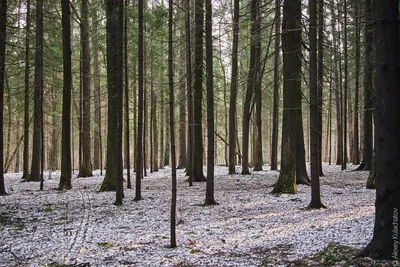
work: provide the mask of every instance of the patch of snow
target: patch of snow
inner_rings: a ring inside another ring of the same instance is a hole
[[[261,265],[265,257],[263,251],[274,251],[280,247],[286,250],[284,255],[289,260],[299,259],[322,250],[332,241],[360,248],[366,245],[372,236],[373,229],[375,190],[364,190],[368,172],[341,171],[339,166],[323,164],[325,177],[321,177],[321,199],[328,209],[316,210],[303,210],[310,202],[310,186],[298,185],[299,194],[293,195],[286,194],[276,195],[269,194],[279,175],[278,171],[269,171],[269,166],[264,166],[264,171],[254,172],[250,175],[228,175],[227,167],[215,167],[215,197],[219,205],[203,207],[206,183],[196,183],[190,188],[187,183],[184,170],[178,170],[177,233],[177,248],[169,249],[171,169],[167,167],[142,179],[143,201],[133,202],[135,189],[124,189],[124,206],[118,207],[112,204],[115,200],[115,192],[98,193],[103,178],[98,171],[94,171],[94,177],[77,179],[74,173],[72,190],[61,192],[55,190],[59,184],[60,172],[53,172],[50,180],[45,172],[44,191],[39,191],[39,182],[21,182],[21,174],[6,173],[5,177],[10,195],[0,197],[0,266],[62,264],[77,264],[88,263],[93,266],[120,265],[156,266],[160,265],[171,266],[175,265],[242,266]],[[133,185],[135,176],[131,170],[131,177]]]

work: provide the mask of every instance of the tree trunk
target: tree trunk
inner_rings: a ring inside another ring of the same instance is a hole
[[[193,109],[193,113],[194,117],[193,122],[194,127],[193,130],[194,139],[193,137],[192,166],[193,167],[191,180],[201,182],[206,180],[203,173],[203,153],[202,112],[202,103],[203,71],[203,43],[204,21],[204,0],[195,0],[195,43],[194,82]]]
[[[353,149],[352,147],[354,157],[353,160],[353,164],[360,164],[359,145],[359,114],[358,116],[359,110],[359,86],[360,64],[360,21],[358,8],[359,2],[355,1],[355,45],[356,52],[355,59],[355,75],[354,108],[354,121],[353,136],[354,134],[353,141]]]
[[[232,53],[231,81],[230,90],[229,118],[229,174],[231,175],[236,173],[235,169],[236,157],[236,139],[235,141],[237,135],[236,130],[236,116],[237,104],[238,78],[238,42],[239,20],[239,0],[234,0],[233,30]]]
[[[376,103],[375,115],[376,153],[376,183],[375,220],[373,237],[370,243],[360,253],[359,255],[377,259],[399,260],[399,230],[398,226],[400,203],[399,199],[400,191],[399,173],[400,159],[400,142],[399,138],[400,134],[400,105],[399,44],[399,2],[391,0],[381,0],[375,7],[375,48],[376,76],[375,81]]]
[[[297,121],[297,128],[296,155],[296,183],[299,184],[303,184],[310,185],[310,180],[307,173],[306,166],[305,152],[304,141],[304,134],[302,116],[302,108],[300,108],[297,112],[298,112],[297,117],[298,115]],[[301,97],[299,97],[300,101],[299,105],[301,106]]]
[[[217,204],[214,197],[214,153],[215,155],[214,146],[214,94],[213,71],[213,53],[212,30],[212,0],[206,0],[206,21],[205,32],[206,54],[206,63],[207,81],[206,79],[207,87],[207,141],[208,145],[207,154],[207,179],[206,192],[205,205],[213,205]]]
[[[5,66],[5,62],[6,34],[7,10],[7,0],[0,0],[0,108],[0,132],[3,133],[4,116],[3,112],[4,102],[4,92]],[[4,147],[3,134],[0,138],[0,195],[6,195],[7,193],[5,189],[4,176]]]
[[[34,99],[34,130],[33,134],[32,157],[31,172],[27,180],[30,181],[40,181],[41,151],[41,134],[42,112],[43,105],[42,102],[41,94],[43,90],[43,0],[37,0],[36,5],[36,41],[35,64],[35,76]]]
[[[70,189],[72,188],[71,179],[72,175],[71,162],[71,103],[72,81],[71,47],[70,8],[69,0],[62,0],[62,20],[63,60],[63,93],[62,116],[62,135],[61,176],[58,188],[58,190]]]
[[[344,0],[344,26],[343,24],[344,30],[344,92],[343,107],[342,105],[343,111],[343,151],[342,166],[342,170],[346,169],[347,167],[347,117],[348,95],[348,59],[347,38],[347,0]]]
[[[279,66],[280,54],[279,56],[280,50],[280,37],[281,31],[280,27],[281,21],[281,14],[280,10],[281,0],[275,0],[275,44],[274,67],[274,78],[273,101],[273,119],[272,134],[271,157],[271,170],[277,170],[278,141],[279,121]]]
[[[139,85],[138,92],[138,124],[137,129],[136,152],[136,159],[135,157],[136,165],[136,178],[135,201],[138,201],[142,199],[141,194],[141,181],[142,177],[143,161],[142,149],[143,139],[143,111],[144,79],[143,67],[144,55],[143,51],[144,47],[143,41],[144,37],[143,5],[143,0],[139,0],[138,3],[138,79],[139,77],[138,84]]]
[[[259,0],[251,0],[251,20],[252,24],[251,29],[251,34],[250,61],[246,89],[246,93],[244,101],[243,109],[242,126],[242,170],[241,174],[250,174],[249,167],[249,145],[250,123],[251,111],[250,109],[254,91],[256,87],[257,77],[257,63],[259,63],[259,55],[256,54],[259,50],[256,46],[259,42],[259,33],[260,27],[258,19]]]
[[[25,85],[24,94],[24,137],[23,160],[23,172],[22,179],[26,179],[29,175],[29,116],[29,104],[30,100],[29,96],[30,86],[30,41],[31,35],[30,37],[31,15],[31,4],[30,0],[27,0],[26,7],[27,5],[26,17],[25,50],[25,54],[24,87]]]
[[[323,0],[318,0],[318,9],[319,7],[318,14],[318,46],[317,51],[318,63],[317,76],[318,80],[317,87],[318,100],[317,104],[318,110],[318,119],[317,123],[318,129],[318,152],[319,176],[324,176],[322,166],[322,136],[323,128],[322,117],[323,95],[323,79],[324,75],[323,68],[323,52],[324,54],[323,45],[324,15],[324,11]]]
[[[169,105],[170,121],[171,149],[172,172],[172,185],[171,194],[172,194],[170,219],[170,233],[171,237],[170,242],[170,247],[175,249],[176,245],[176,213],[177,191],[177,181],[175,164],[175,155],[174,122],[174,99],[173,68],[173,39],[172,41],[173,33],[173,20],[172,22],[173,14],[173,1],[169,0],[169,13],[168,26],[169,30],[168,49],[168,65],[169,87]]]
[[[374,25],[373,22],[372,5],[373,7],[372,0],[365,0],[364,9],[364,22],[365,26],[364,31],[364,76],[363,80],[364,92],[364,115],[363,126],[364,130],[363,145],[364,146],[363,153],[363,159],[360,165],[356,170],[370,170],[372,162],[373,146],[373,120],[372,116],[373,108],[373,65],[372,61],[373,45]]]
[[[129,120],[130,122],[129,107],[129,77],[128,72],[129,74],[128,63],[128,17],[125,11],[124,20],[124,79],[125,79],[124,83],[124,87],[125,91],[124,90],[125,110],[125,151],[125,165],[127,173],[127,188],[132,188],[131,182],[130,169],[130,127]],[[125,0],[125,10],[126,10],[129,4],[129,0]]]
[[[116,191],[116,205],[122,205],[123,191],[123,180],[122,172],[123,168],[122,153],[122,128],[123,114],[122,110],[123,100],[123,16],[123,0],[107,0],[106,15],[107,19],[106,23],[107,41],[107,78],[108,100],[108,120],[107,143],[107,171],[105,177],[101,186],[100,191]]]
[[[282,48],[283,52],[283,113],[282,136],[281,167],[279,178],[273,189],[272,193],[297,193],[296,182],[296,152],[297,120],[298,98],[301,94],[301,45],[302,41],[301,34],[301,2],[296,0],[285,0],[283,7]]]
[[[101,123],[101,105],[100,98],[101,92],[100,82],[99,53],[98,34],[98,21],[97,11],[93,11],[93,23],[92,27],[93,31],[92,37],[93,51],[93,69],[94,99],[94,130],[93,137],[94,141],[93,148],[93,169],[100,169],[100,158],[102,155],[100,154],[101,148],[100,149]]]
[[[309,32],[310,48],[310,128],[311,168],[311,201],[308,208],[321,208],[325,206],[321,202],[320,194],[319,167],[320,166],[319,159],[319,151],[320,147],[318,143],[320,139],[318,135],[319,128],[318,122],[319,124],[318,89],[317,57],[317,33],[316,29],[317,23],[317,0],[309,0],[310,20]]]

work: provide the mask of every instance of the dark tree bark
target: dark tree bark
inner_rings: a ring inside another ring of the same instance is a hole
[[[217,204],[214,197],[214,157],[215,153],[214,148],[214,98],[213,65],[213,53],[212,30],[212,0],[206,0],[206,21],[205,32],[206,54],[207,90],[207,141],[208,145],[207,154],[207,179],[206,192],[205,205],[213,205]]]
[[[93,168],[97,169],[101,168],[100,159],[102,156],[100,152],[101,150],[100,144],[101,134],[101,108],[100,97],[101,93],[100,80],[100,68],[99,55],[98,32],[98,21],[97,11],[93,11],[93,23],[92,27],[93,31],[92,37],[93,51],[93,68],[94,74],[93,72],[94,95],[94,119],[95,125],[93,135],[94,142],[93,147]]]
[[[52,118],[52,125],[51,142],[51,146],[50,150],[48,154],[49,155],[48,162],[49,165],[48,168],[53,171],[58,170],[59,142],[59,119],[56,115],[58,111],[57,110],[57,103],[53,85],[52,87],[51,85],[51,92]],[[54,81],[54,76],[53,79]]]
[[[250,110],[253,96],[256,85],[257,79],[257,62],[259,62],[259,55],[257,55],[258,50],[256,46],[259,42],[259,34],[260,26],[258,23],[258,17],[259,0],[252,0],[251,3],[251,34],[250,61],[246,88],[246,92],[243,106],[242,129],[242,170],[241,174],[250,174],[249,167],[249,144],[250,122],[251,112]]]
[[[347,121],[348,93],[348,63],[347,34],[347,0],[344,0],[344,26],[343,24],[344,30],[344,86],[343,107],[343,147],[342,170],[343,170],[347,168],[347,129]]]
[[[106,15],[107,19],[106,23],[107,41],[107,78],[108,100],[108,120],[107,143],[107,171],[103,182],[100,191],[116,191],[116,205],[122,205],[123,191],[123,174],[122,145],[123,141],[122,136],[122,130],[123,114],[122,110],[123,100],[123,0],[107,0]]]
[[[158,149],[158,137],[157,116],[156,118],[157,111],[157,107],[156,102],[157,104],[157,99],[156,94],[154,88],[154,82],[152,77],[151,82],[151,115],[151,123],[152,135],[151,133],[152,138],[151,147],[152,147],[151,168],[152,171],[158,171],[158,161],[157,157]]]
[[[136,165],[136,183],[135,196],[134,200],[138,201],[142,199],[141,194],[141,180],[143,175],[142,171],[143,167],[143,156],[142,152],[143,138],[143,111],[144,105],[143,101],[144,89],[144,72],[143,64],[144,54],[143,48],[144,30],[143,26],[144,22],[143,15],[143,0],[139,0],[138,3],[138,86],[138,116],[137,120],[138,122],[137,129],[136,152],[136,159],[135,157]]]
[[[172,196],[171,200],[170,227],[170,233],[171,237],[170,242],[170,248],[176,248],[176,213],[177,191],[177,186],[176,167],[175,169],[176,161],[175,152],[174,113],[174,99],[173,62],[173,13],[173,1],[169,0],[169,4],[168,35],[168,65],[169,87],[169,104],[170,122],[171,148],[172,174]]]
[[[297,121],[298,97],[301,97],[301,46],[302,42],[301,33],[301,2],[297,0],[285,0],[283,7],[282,41],[283,59],[283,114],[282,137],[281,170],[278,180],[274,187],[272,193],[297,193],[296,182],[296,151]]]
[[[203,49],[204,15],[204,0],[195,0],[195,48],[194,77],[193,113],[194,117],[193,124],[193,131],[194,139],[193,137],[192,166],[193,167],[191,180],[201,182],[206,180],[203,173],[203,150],[202,121],[202,103],[203,71]]]
[[[398,152],[400,151],[400,95],[399,44],[399,2],[390,0],[381,0],[375,7],[375,50],[376,74],[375,83],[376,97],[375,114],[376,170],[376,185],[375,220],[373,237],[369,244],[358,255],[369,257],[376,259],[385,259],[398,260],[399,256],[399,229],[398,225],[400,204],[400,181],[399,177],[400,155]]]
[[[235,161],[236,153],[236,117],[237,103],[238,80],[238,43],[239,21],[239,0],[234,0],[233,28],[232,54],[231,78],[230,93],[229,116],[229,174],[236,174],[235,167],[236,159]]]
[[[3,133],[3,129],[4,117],[3,111],[4,103],[4,94],[5,72],[5,59],[6,53],[5,55],[6,41],[6,32],[7,10],[7,0],[0,0],[0,132]],[[0,138],[0,195],[6,195],[7,193],[5,189],[4,176],[4,147],[3,134],[2,134]]]
[[[317,75],[318,81],[317,86],[318,100],[317,104],[318,110],[318,119],[317,123],[318,129],[318,152],[319,176],[324,176],[322,166],[322,135],[323,129],[322,131],[323,126],[322,119],[323,94],[323,79],[324,75],[323,68],[323,61],[324,63],[323,56],[324,52],[323,47],[323,39],[324,31],[323,33],[324,25],[324,11],[323,0],[318,0],[318,43],[317,54],[318,60],[317,58],[318,64]]]
[[[279,71],[280,49],[281,19],[281,15],[280,8],[281,0],[275,0],[275,44],[274,67],[274,78],[273,101],[273,118],[272,133],[271,156],[271,170],[277,170],[278,143],[279,118]]]
[[[130,131],[129,124],[129,77],[128,72],[129,74],[128,63],[128,17],[125,12],[124,21],[124,84],[125,118],[125,133],[124,131],[125,137],[125,165],[127,172],[127,188],[132,188],[131,182],[130,169],[130,136],[129,129]],[[129,0],[125,0],[125,11],[129,4]]]
[[[310,20],[309,36],[310,48],[310,128],[311,168],[311,201],[308,208],[323,208],[324,206],[321,201],[320,196],[319,165],[319,157],[318,150],[319,152],[318,121],[319,112],[318,101],[318,84],[317,63],[317,33],[316,29],[317,23],[317,0],[309,0]]]
[[[90,59],[89,36],[89,19],[88,0],[82,0],[81,19],[80,25],[81,27],[81,35],[82,57],[82,86],[83,92],[82,127],[82,161],[80,162],[79,171],[78,177],[88,177],[92,176],[91,151],[90,147],[91,141],[91,121],[90,100],[91,96],[90,81]]]
[[[30,98],[29,100],[30,82],[30,44],[31,12],[31,4],[30,0],[27,0],[26,6],[27,10],[26,17],[25,55],[24,86],[25,86],[24,93],[24,137],[23,160],[23,172],[22,179],[26,179],[29,174],[29,106]]]
[[[35,76],[34,99],[34,129],[33,136],[32,157],[31,172],[27,180],[30,181],[40,181],[41,158],[41,130],[43,101],[42,97],[43,85],[43,0],[37,0],[36,5],[36,41],[35,64]]]
[[[367,181],[366,186],[367,189],[376,189],[376,154],[374,151],[371,167]]]
[[[70,189],[72,188],[71,179],[72,174],[71,163],[71,100],[72,84],[71,41],[70,14],[71,16],[70,9],[69,0],[61,0],[62,12],[62,23],[63,31],[62,29],[63,39],[63,89],[62,124],[62,141],[61,176],[58,188],[58,190]]]
[[[354,158],[352,163],[357,165],[360,163],[359,142],[359,114],[358,116],[359,110],[359,87],[360,65],[360,29],[359,6],[359,1],[355,1],[355,47],[356,51],[355,58],[355,77],[354,100],[354,121],[353,136],[354,134],[353,141],[353,149],[352,147]]]
[[[296,152],[296,184],[303,184],[310,185],[310,181],[306,168],[305,150],[304,143],[304,134],[302,118],[302,109],[303,108],[299,108],[297,112],[298,112],[297,117],[298,115],[297,121],[298,119],[297,126],[297,131]],[[298,105],[301,107],[301,97],[299,97],[299,101]]]
[[[194,127],[193,122],[193,100],[192,77],[192,60],[191,40],[190,17],[190,0],[186,0],[185,19],[185,29],[186,37],[185,35],[186,57],[186,78],[187,96],[188,118],[188,130],[187,161],[186,176],[189,176],[189,185],[192,185],[192,179],[193,175],[192,170],[193,170],[192,166],[193,160],[193,137],[194,139],[193,130]]]
[[[373,66],[372,61],[374,28],[372,8],[373,8],[372,0],[365,0],[364,5],[364,67],[363,65],[364,71],[363,85],[364,87],[364,110],[363,127],[364,131],[363,142],[363,157],[362,161],[360,165],[356,170],[370,170],[371,168],[373,153],[373,89]]]

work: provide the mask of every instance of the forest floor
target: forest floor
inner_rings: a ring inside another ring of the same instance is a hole
[[[169,249],[171,169],[166,168],[150,174],[142,180],[143,201],[133,202],[135,189],[125,189],[124,206],[114,206],[115,192],[98,193],[103,177],[96,170],[92,178],[73,178],[73,190],[60,192],[56,190],[60,174],[54,171],[50,180],[46,172],[43,191],[39,191],[39,182],[20,182],[21,174],[6,174],[5,179],[9,195],[0,197],[0,266],[119,266],[123,265],[140,266],[278,266],[344,266],[351,263],[355,266],[377,266],[376,262],[368,259],[362,260],[354,259],[353,254],[368,243],[372,236],[374,216],[375,190],[365,189],[368,172],[351,172],[356,166],[349,166],[348,170],[342,172],[339,166],[330,166],[325,164],[323,169],[325,174],[321,179],[322,202],[329,208],[318,210],[304,210],[310,201],[310,186],[298,185],[298,194],[269,194],[280,172],[269,170],[269,166],[264,166],[264,171],[256,172],[246,176],[239,175],[227,176],[227,167],[215,167],[215,197],[219,205],[203,207],[206,183],[196,183],[189,188],[183,170],[178,170],[177,233],[177,248]]]

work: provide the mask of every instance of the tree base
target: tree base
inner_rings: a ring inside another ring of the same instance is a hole
[[[301,184],[310,186],[311,185],[311,181],[308,176],[303,176],[299,177],[296,177],[296,184]]]
[[[250,175],[250,171],[248,170],[242,170],[241,175]]]
[[[116,184],[105,181],[104,181],[101,186],[100,191],[101,192],[116,191]]]
[[[262,167],[258,166],[254,166],[253,171],[262,171],[263,170]]]
[[[136,202],[142,200],[144,199],[141,197],[136,197],[132,200]]]
[[[326,206],[320,202],[318,203],[312,203],[312,202],[304,209],[308,210],[317,209],[327,209],[327,206]]]
[[[391,251],[386,248],[385,245],[380,245],[376,243],[373,239],[365,248],[359,251],[356,255],[356,257],[367,257],[378,260],[394,260],[393,256]]]
[[[205,206],[219,205],[218,201],[217,203],[214,198],[210,198],[212,199],[206,199],[204,205]]]
[[[367,164],[367,165],[362,162],[357,168],[352,171],[370,171],[371,169],[371,165]]]

